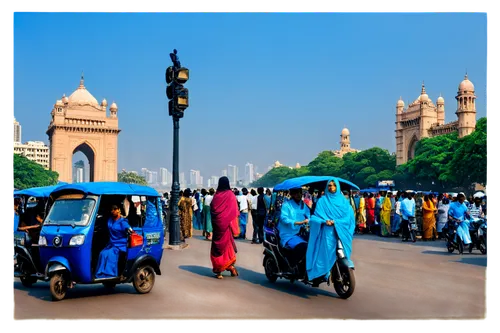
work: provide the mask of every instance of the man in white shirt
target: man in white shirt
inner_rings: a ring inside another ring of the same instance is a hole
[[[246,239],[246,229],[248,214],[248,203],[246,195],[243,195],[243,189],[242,192],[238,191],[237,195],[237,199],[239,206],[240,214],[239,218],[240,234],[237,238],[242,239]],[[246,190],[245,187],[244,190]]]

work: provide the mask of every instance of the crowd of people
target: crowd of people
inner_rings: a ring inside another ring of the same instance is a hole
[[[356,215],[356,230],[360,233],[372,233],[384,237],[397,237],[402,236],[403,240],[408,240],[408,217],[414,217],[423,240],[426,241],[444,238],[443,229],[447,222],[451,206],[463,196],[463,204],[469,216],[476,218],[486,216],[486,196],[471,196],[465,201],[465,193],[441,193],[436,196],[432,193],[427,194],[411,191],[403,192],[381,191],[377,193],[355,193],[351,198],[351,205]]]

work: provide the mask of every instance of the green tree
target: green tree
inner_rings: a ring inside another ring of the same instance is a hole
[[[58,180],[58,173],[50,170],[46,170],[40,165],[19,154],[14,154],[14,187],[18,189],[24,189],[34,187],[48,186],[57,184]]]
[[[143,176],[140,176],[132,172],[127,172],[124,170],[119,173],[118,174],[118,182],[129,183],[141,185],[148,185],[148,184],[146,180]]]
[[[333,155],[332,151],[323,151],[312,161],[308,164],[307,168],[309,169],[311,175],[315,175],[320,176],[329,175],[336,176],[340,174],[343,163],[342,159]]]
[[[452,157],[446,167],[447,171],[445,172],[444,177],[453,181],[460,186],[468,187],[474,183],[486,184],[487,164],[487,135],[486,130],[487,126],[487,122],[485,117],[479,119],[476,124],[476,128],[474,132],[458,140],[456,147],[453,151]]]

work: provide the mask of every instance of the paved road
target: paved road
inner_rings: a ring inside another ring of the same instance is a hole
[[[197,234],[189,242],[189,248],[179,251],[165,250],[161,267],[162,275],[157,277],[155,285],[151,293],[144,295],[136,294],[132,285],[118,285],[114,291],[109,291],[100,285],[78,285],[68,293],[67,298],[60,302],[51,302],[47,283],[39,282],[30,289],[24,288],[18,280],[14,278],[15,319],[63,318],[112,319],[144,319],[187,318],[215,319],[210,314],[217,313],[216,319],[262,318],[275,319],[320,318],[387,319],[455,318],[485,318],[485,283],[486,257],[477,251],[460,256],[456,253],[448,254],[442,241],[431,242],[403,243],[397,239],[384,239],[371,235],[356,236],[353,245],[353,257],[356,267],[356,289],[351,299],[345,300],[338,298],[333,288],[324,284],[317,288],[281,280],[274,284],[267,282],[262,265],[262,246],[245,241],[238,241],[237,265],[240,277],[225,277],[222,281],[213,278],[209,256],[210,243]]]

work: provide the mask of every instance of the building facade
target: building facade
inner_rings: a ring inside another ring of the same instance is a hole
[[[20,126],[19,121],[18,123],[14,117],[14,142],[21,143],[21,124]]]
[[[24,156],[30,160],[42,165],[45,169],[49,169],[50,163],[50,150],[48,146],[44,142],[38,141],[29,141],[23,144],[19,142],[14,142],[14,153],[19,154]]]
[[[476,123],[476,98],[474,85],[468,78],[466,73],[464,80],[459,84],[457,94],[455,98],[457,102],[456,114],[458,119],[445,125],[445,104],[443,96],[439,96],[435,105],[427,94],[425,89],[425,85],[422,83],[421,93],[419,97],[405,108],[405,104],[401,97],[398,101],[396,107],[396,162],[398,166],[405,163],[414,158],[416,143],[423,138],[433,137],[457,131],[460,138],[472,133],[474,131]]]
[[[252,163],[246,163],[245,168],[245,184],[249,184],[253,182],[255,177],[254,166]]]
[[[59,181],[72,182],[72,160],[73,154],[79,151],[85,155],[89,162],[89,181],[117,181],[117,151],[119,127],[118,129],[117,105],[113,102],[109,108],[109,117],[107,113],[108,102],[104,98],[100,104],[85,87],[82,74],[79,87],[67,98],[64,94],[61,99],[56,101],[51,112],[51,120],[46,132],[49,138],[50,154],[50,169],[59,172]]]

